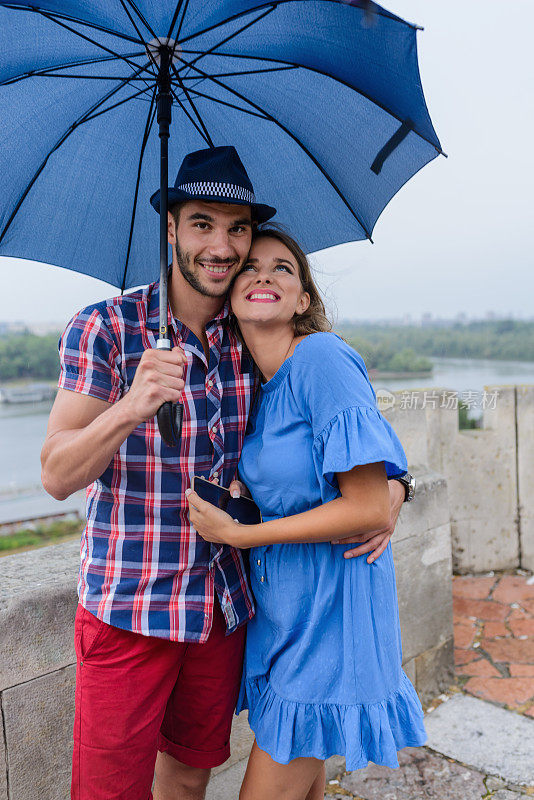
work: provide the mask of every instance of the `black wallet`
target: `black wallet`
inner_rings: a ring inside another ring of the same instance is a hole
[[[233,498],[228,489],[203,478],[195,476],[193,479],[193,490],[204,500],[220,508],[242,524],[258,524],[262,522],[262,518],[260,510],[256,504],[250,499],[245,497]]]

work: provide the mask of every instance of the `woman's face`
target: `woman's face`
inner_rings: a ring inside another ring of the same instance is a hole
[[[265,236],[254,241],[248,257],[241,271],[235,279],[231,293],[231,303],[233,312],[240,323],[252,322],[268,324],[277,323],[290,323],[295,313],[301,314],[309,307],[310,297],[302,288],[297,261],[289,249],[281,242],[276,239]]]

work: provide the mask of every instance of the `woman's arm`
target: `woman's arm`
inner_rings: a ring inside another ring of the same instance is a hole
[[[229,515],[198,497],[195,493],[188,493],[191,523],[200,535],[208,541],[221,542],[242,548],[286,542],[317,542],[343,538],[384,528],[390,523],[390,504],[387,477],[383,461],[371,464],[360,465],[347,472],[337,474],[341,496],[309,511],[255,525],[242,525],[234,521]]]

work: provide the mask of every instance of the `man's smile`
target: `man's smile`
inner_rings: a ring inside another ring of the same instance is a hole
[[[211,275],[220,278],[224,277],[227,275],[234,265],[235,264],[230,264],[222,265],[217,263],[213,263],[208,261],[199,261],[198,262],[203,269]]]

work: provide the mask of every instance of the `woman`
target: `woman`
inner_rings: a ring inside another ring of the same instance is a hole
[[[382,417],[361,356],[328,329],[324,308],[304,254],[292,239],[276,229],[262,229],[255,235],[248,261],[234,282],[230,301],[243,338],[264,379],[255,402],[239,466],[239,474],[262,512],[264,523],[252,526],[240,525],[222,511],[189,492],[190,515],[193,526],[207,540],[250,549],[250,579],[256,602],[256,615],[248,625],[244,671],[238,710],[249,708],[249,723],[256,737],[240,795],[241,800],[321,800],[324,796],[324,759],[334,754],[345,755],[348,771],[364,767],[369,761],[398,767],[397,749],[423,744],[426,739],[420,702],[401,666],[401,643],[391,545],[371,564],[364,557],[344,559],[345,546],[331,541],[386,527],[389,521],[388,477],[406,472],[406,457],[390,424]]]

